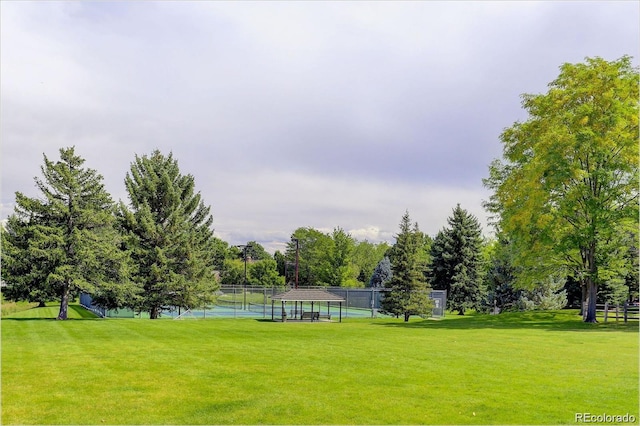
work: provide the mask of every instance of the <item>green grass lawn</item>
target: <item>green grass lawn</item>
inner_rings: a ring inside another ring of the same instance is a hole
[[[1,313],[1,317],[9,316],[21,311],[28,310],[38,305],[38,303],[23,302],[19,302],[5,301],[4,296],[0,293]]]
[[[441,321],[349,320],[342,323],[277,323],[248,319],[223,319],[201,320],[79,319],[62,321],[14,316],[2,320],[2,424],[559,424],[575,422],[575,413],[638,415],[638,323],[583,324],[573,311],[460,317],[452,315]]]

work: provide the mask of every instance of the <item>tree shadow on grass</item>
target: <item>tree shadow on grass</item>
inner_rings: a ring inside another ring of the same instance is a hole
[[[44,308],[38,307],[34,307],[24,311],[18,312],[18,316],[13,316],[3,317],[2,320],[21,321],[32,321],[37,320],[56,321],[59,306],[51,305]],[[68,309],[68,319],[65,321],[72,320],[76,321],[79,320],[92,320],[101,319],[100,317],[77,304],[69,304]],[[41,312],[46,309],[50,311],[52,307],[57,308],[45,316],[35,312]]]
[[[1,319],[3,322],[6,321],[56,321],[56,318],[45,318],[25,317],[2,317]]]
[[[414,320],[406,323],[401,320],[372,323],[380,326],[425,329],[453,329],[464,330],[487,329],[536,329],[550,331],[585,332],[608,331],[639,332],[639,321],[630,321],[626,323],[621,320],[617,321],[600,322],[595,324],[583,322],[577,311],[543,311],[504,313],[498,315],[476,314],[461,316],[454,314],[439,320]]]

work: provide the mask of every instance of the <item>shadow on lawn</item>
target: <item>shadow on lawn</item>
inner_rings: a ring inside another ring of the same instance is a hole
[[[582,322],[577,311],[540,311],[536,312],[505,313],[497,315],[488,315],[474,314],[462,316],[451,314],[440,320],[431,320],[411,321],[406,323],[401,320],[396,321],[374,322],[373,324],[390,327],[418,328],[431,329],[457,329],[461,330],[486,329],[537,329],[551,331],[578,331],[582,332],[603,331],[610,331],[639,332],[639,325],[637,321],[630,321],[625,324],[622,320],[616,321],[601,322],[594,324]]]
[[[58,313],[59,305],[53,305],[42,308],[40,307],[34,307],[27,310],[18,312],[18,316],[11,316],[3,317],[2,320],[21,321],[32,321],[36,320],[55,321]],[[68,320],[91,320],[102,319],[78,304],[69,304],[68,309]],[[36,312],[40,310],[49,310],[53,313],[49,313],[45,316],[39,316],[42,314],[37,314],[29,315],[30,312]],[[56,309],[51,310],[52,307]]]

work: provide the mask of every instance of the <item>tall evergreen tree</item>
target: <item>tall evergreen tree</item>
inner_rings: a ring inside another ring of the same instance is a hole
[[[133,251],[133,257],[138,267],[135,278],[144,291],[137,309],[149,312],[151,319],[158,318],[162,309],[171,306],[190,308],[201,306],[212,300],[217,284],[214,275],[214,267],[219,261],[216,251],[219,246],[213,236],[210,208],[203,204],[200,193],[196,193],[193,175],[181,175],[177,162],[171,153],[166,157],[157,150],[149,156],[136,157],[125,180],[130,202],[130,207],[120,203],[120,217],[122,226],[127,234],[127,241]]]
[[[430,314],[432,303],[429,297],[430,289],[424,275],[425,266],[421,261],[421,243],[425,240],[416,223],[412,226],[409,213],[405,211],[400,224],[400,231],[396,238],[396,242],[390,252],[390,257],[392,272],[392,276],[388,284],[388,288],[382,301],[382,310],[390,314],[404,317],[404,322],[408,321],[411,315],[417,315],[424,316]]]
[[[17,191],[15,215],[11,219],[3,241],[6,245],[3,249],[3,276],[10,288],[10,297],[35,300],[41,302],[54,295],[60,298],[61,304],[58,319],[66,319],[69,300],[81,291],[101,294],[100,300],[109,308],[114,308],[132,297],[127,286],[126,253],[121,250],[119,236],[114,227],[114,205],[110,196],[104,189],[101,176],[94,170],[83,167],[85,160],[75,154],[74,148],[59,149],[60,161],[54,162],[44,156],[44,164],[41,168],[43,179],[35,178],[36,185],[41,194],[40,198],[30,198]],[[31,262],[31,270],[24,275],[20,276],[29,266],[26,262]]]
[[[481,252],[482,248],[481,228],[478,221],[458,204],[453,213],[448,219],[449,228],[440,231],[436,237],[431,250],[431,263],[429,275],[433,288],[447,291],[448,307],[453,310],[457,310],[460,315],[464,315],[466,310],[478,307],[481,300],[482,260]]]

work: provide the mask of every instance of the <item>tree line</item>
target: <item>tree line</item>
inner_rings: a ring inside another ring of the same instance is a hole
[[[278,286],[297,283],[308,286],[379,287],[387,289],[382,310],[407,319],[412,315],[429,315],[431,289],[447,290],[448,308],[462,314],[469,310],[492,311],[562,308],[568,303],[581,307],[584,321],[594,322],[597,301],[621,302],[638,299],[638,71],[627,56],[613,62],[593,57],[580,64],[565,64],[545,95],[523,95],[523,107],[529,114],[527,121],[515,123],[500,135],[504,157],[491,163],[484,185],[493,192],[483,206],[493,215],[494,239],[484,239],[478,220],[457,205],[444,228],[433,237],[424,234],[405,212],[393,245],[357,240],[339,227],[328,233],[307,227],[295,229],[285,251],[271,255],[256,241],[233,247],[213,235],[211,211],[195,188],[194,176],[182,174],[175,159],[156,150],[148,156],[136,156],[124,180],[129,201],[115,203],[104,188],[101,175],[85,166],[73,147],[60,149],[60,160],[53,162],[45,154],[41,177],[34,179],[41,196],[32,199],[17,191],[15,211],[2,231],[2,264],[3,296],[10,300],[62,301],[58,318],[66,319],[69,300],[81,291],[91,293],[96,303],[108,309],[127,307],[158,317],[167,306],[194,307],[211,303],[220,284]]]

